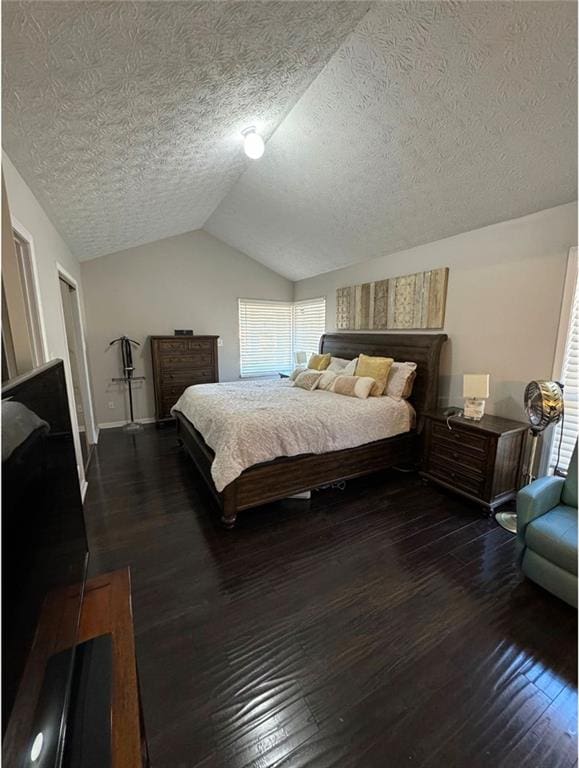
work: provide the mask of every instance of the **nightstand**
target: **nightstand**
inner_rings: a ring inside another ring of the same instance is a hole
[[[494,512],[495,508],[515,497],[519,487],[528,425],[517,421],[486,415],[478,422],[458,417],[445,418],[442,411],[426,413],[425,425],[422,476],[477,503],[490,513]]]

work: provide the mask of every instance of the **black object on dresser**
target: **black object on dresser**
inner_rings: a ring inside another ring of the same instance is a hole
[[[528,424],[487,414],[478,422],[454,416],[447,419],[442,411],[426,413],[424,441],[424,459],[421,475],[476,502],[491,514],[496,507],[514,498],[520,485],[523,457]]]
[[[177,401],[186,388],[195,384],[218,382],[218,360],[217,341],[219,336],[150,336],[156,411],[156,418],[158,422],[171,419],[170,409]]]

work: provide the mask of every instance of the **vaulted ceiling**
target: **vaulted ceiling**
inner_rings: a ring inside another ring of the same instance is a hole
[[[368,13],[293,109],[268,144],[263,159],[249,166],[205,225],[210,232],[294,280],[577,199],[576,7],[574,3],[509,2],[421,3],[383,3]]]
[[[6,151],[79,258],[86,259],[201,227],[250,162],[243,153],[241,129],[256,124],[265,138],[270,136],[370,5],[365,2],[255,2],[130,2],[123,0],[108,2],[40,2],[3,2],[3,140]]]
[[[27,2],[4,5],[4,143],[8,153],[79,258],[89,258],[200,227],[294,280],[576,199],[576,4],[568,2],[250,2],[125,3]],[[243,156],[239,130],[256,123],[267,140],[265,156],[254,163]]]

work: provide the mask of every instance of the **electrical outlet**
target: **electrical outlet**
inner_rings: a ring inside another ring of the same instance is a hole
[[[108,403],[108,407],[109,409],[113,409],[115,408],[115,404],[114,401],[109,401]]]

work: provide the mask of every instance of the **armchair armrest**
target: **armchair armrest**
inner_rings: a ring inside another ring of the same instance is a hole
[[[516,505],[517,511],[517,534],[519,541],[523,544],[526,526],[533,520],[547,512],[560,503],[565,478],[559,477],[543,477],[533,482],[519,491],[517,495]]]

